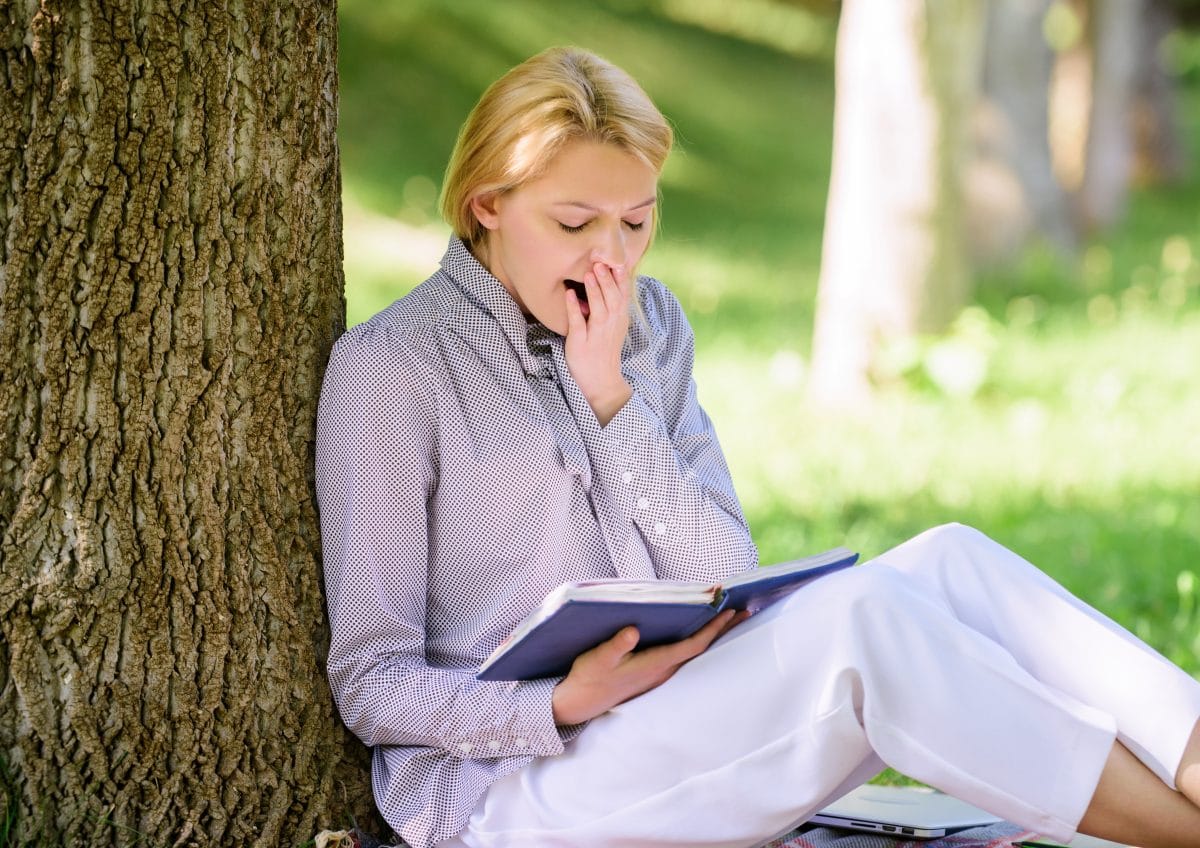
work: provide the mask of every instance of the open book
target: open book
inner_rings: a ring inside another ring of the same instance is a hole
[[[854,564],[859,555],[842,547],[809,557],[743,572],[719,584],[665,580],[600,580],[565,584],[557,588],[505,639],[481,666],[476,676],[480,680],[523,680],[567,674],[576,656],[610,638],[625,626],[634,625],[640,630],[638,649],[685,639],[725,609],[757,611],[777,601],[814,578]]]

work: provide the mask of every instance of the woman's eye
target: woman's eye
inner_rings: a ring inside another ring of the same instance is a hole
[[[583,230],[587,226],[586,222],[577,226],[571,226],[565,223],[559,222],[559,226],[566,232],[573,233],[577,233]]]
[[[638,231],[642,229],[645,225],[644,221],[635,223],[628,221],[623,222],[628,226],[630,230],[634,231]]]

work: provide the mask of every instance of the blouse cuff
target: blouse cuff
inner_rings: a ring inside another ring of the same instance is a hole
[[[605,449],[619,461],[627,461],[633,454],[639,444],[655,437],[666,437],[665,427],[646,402],[635,390],[628,401],[600,431],[600,437]]]
[[[576,735],[563,733],[569,728],[557,728],[553,718],[551,698],[554,687],[562,678],[549,678],[508,684],[513,702],[507,725],[479,728],[471,737],[453,741],[448,747],[451,753],[463,759],[479,759],[512,756],[552,756],[564,752],[564,742]]]

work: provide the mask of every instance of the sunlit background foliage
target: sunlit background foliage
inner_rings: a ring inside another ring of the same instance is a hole
[[[637,77],[676,126],[679,143],[662,179],[664,230],[641,270],[665,280],[682,300],[696,329],[699,395],[718,429],[765,563],[844,543],[870,557],[931,524],[969,522],[1020,552],[1192,671],[1200,673],[1200,429],[1200,180],[1195,171],[1179,186],[1137,189],[1124,222],[1069,263],[1035,247],[1014,266],[980,277],[975,300],[946,335],[890,350],[887,365],[895,377],[870,410],[853,416],[823,414],[804,395],[831,151],[836,5],[765,0],[628,0],[541,2],[530,0],[341,0],[341,114],[348,323],[367,318],[433,272],[449,234],[435,212],[441,174],[459,125],[485,86],[510,66],[552,44],[577,43],[611,59]],[[1163,45],[1181,84],[1180,118],[1193,155],[1200,150],[1200,38],[1180,30]],[[1047,38],[1070,38],[1067,18],[1047,20]]]

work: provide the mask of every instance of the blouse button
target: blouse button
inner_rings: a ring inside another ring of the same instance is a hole
[[[495,739],[488,741],[487,746],[491,751],[498,751],[502,747],[500,741]]]
[[[664,535],[667,531],[667,527],[665,523],[660,521],[654,524],[654,532],[658,535]]]
[[[473,748],[472,744],[468,742],[463,742],[458,745],[460,751],[464,754],[467,754],[471,752]]]
[[[631,483],[633,479],[633,472],[626,470],[621,477],[622,481],[627,484]]]
[[[528,746],[528,740],[524,738],[518,738],[514,740],[515,744],[518,748],[524,748]]]
[[[644,497],[638,497],[636,504],[639,509],[644,510],[650,506],[650,502],[648,498]]]

